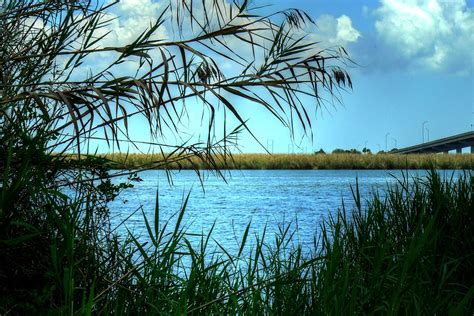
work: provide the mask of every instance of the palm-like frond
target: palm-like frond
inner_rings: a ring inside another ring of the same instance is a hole
[[[106,46],[102,44],[109,34],[112,19],[108,13],[117,2],[101,6],[100,1],[7,1],[4,10],[0,15],[3,34],[1,68],[3,76],[2,97],[0,104],[2,122],[19,122],[33,134],[41,130],[55,139],[47,144],[50,151],[68,152],[73,149],[79,154],[84,153],[88,136],[99,135],[109,144],[124,145],[119,139],[127,139],[132,147],[134,142],[130,137],[131,121],[134,116],[143,116],[146,120],[153,143],[162,144],[166,134],[180,134],[180,122],[185,115],[191,120],[199,120],[203,117],[189,117],[189,108],[199,103],[204,111],[209,111],[207,126],[207,148],[212,147],[212,132],[220,106],[236,118],[244,129],[248,129],[246,120],[241,115],[238,104],[245,102],[262,107],[287,126],[301,125],[305,132],[311,133],[311,112],[320,105],[323,90],[337,96],[337,89],[342,86],[351,86],[350,78],[345,71],[337,66],[337,61],[347,57],[341,52],[321,51],[315,43],[308,42],[300,29],[312,21],[304,12],[294,9],[263,16],[255,13],[246,1],[229,3],[223,0],[201,1],[171,0],[152,24],[131,43],[120,46]],[[172,39],[157,39],[155,35],[161,26],[176,30]],[[101,68],[93,67],[91,63],[99,57],[107,61]],[[135,62],[135,69],[127,72],[121,65]],[[185,152],[192,149],[184,143],[175,147]],[[222,66],[225,62],[233,66],[231,70],[225,70]],[[308,105],[308,96],[316,101]]]
[[[129,247],[121,243],[111,227],[108,205],[131,181],[140,180],[137,171],[158,167],[167,170],[168,180],[172,181],[171,168],[191,165],[200,177],[200,166],[219,171],[232,158],[229,149],[235,146],[238,133],[245,128],[251,132],[242,111],[242,103],[262,108],[291,129],[299,124],[307,134],[311,131],[311,110],[317,109],[324,93],[335,96],[339,88],[352,83],[346,73],[337,66],[343,55],[338,52],[321,51],[315,44],[307,41],[301,28],[312,20],[301,11],[291,10],[263,16],[250,7],[247,1],[230,3],[223,0],[172,0],[158,12],[148,27],[129,42],[120,41],[117,35],[120,23],[115,10],[122,5],[116,1],[90,0],[6,0],[0,2],[0,251],[0,276],[8,285],[1,288],[5,311],[15,313],[8,304],[29,306],[31,297],[41,300],[40,305],[47,304],[59,313],[89,312],[106,297],[113,295],[127,276],[140,279],[143,271],[129,268],[117,247]],[[157,160],[136,166],[134,170],[111,170],[118,165],[97,154],[97,143],[107,146],[108,151],[140,151],[147,147],[159,153]],[[185,131],[182,126],[190,122],[206,131],[203,142]],[[150,141],[136,140],[136,130],[143,131],[143,124]],[[111,178],[126,175],[125,182],[115,185]],[[138,250],[146,256],[143,247],[138,242],[130,257]],[[174,233],[180,236],[179,223],[184,212],[184,207]],[[159,221],[156,215],[155,228],[158,236]],[[42,293],[37,296],[23,293]]]

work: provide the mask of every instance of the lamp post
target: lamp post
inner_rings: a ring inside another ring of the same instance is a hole
[[[426,142],[425,141],[424,134],[425,127],[424,126],[427,122],[428,124],[428,121],[424,121],[422,124],[422,143]]]
[[[386,151],[388,151],[388,136],[391,134],[389,133],[390,132],[386,133],[385,138]]]
[[[266,148],[268,152],[273,154],[274,150],[274,140],[272,139],[267,139],[267,146]]]
[[[392,137],[392,139],[394,142],[395,146],[393,147],[397,148],[397,139]]]
[[[429,132],[429,128],[427,127],[426,126],[427,138],[427,142],[431,141],[430,140]]]

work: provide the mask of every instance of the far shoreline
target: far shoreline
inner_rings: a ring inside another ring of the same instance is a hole
[[[103,159],[103,165],[109,169],[130,169],[144,170],[148,169],[179,170],[210,170],[214,169],[227,170],[421,170],[425,169],[452,170],[474,169],[474,154],[467,153],[461,154],[406,154],[408,155],[386,153],[372,154],[344,153],[320,154],[322,153],[306,154],[234,154],[225,156],[221,155],[215,155],[210,159],[206,161],[195,156],[185,157],[175,155],[159,154],[134,154],[115,153],[98,155]]]

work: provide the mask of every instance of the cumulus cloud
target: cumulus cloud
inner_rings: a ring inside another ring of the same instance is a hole
[[[154,0],[122,0],[105,13],[101,22],[108,21],[107,25],[96,30],[94,34],[97,38],[107,35],[101,41],[97,43],[96,48],[113,47],[121,47],[133,43],[140,35],[154,24],[165,8],[163,4]],[[117,53],[106,51],[93,54],[88,58],[83,66],[84,70],[83,73],[95,72],[95,70],[101,70],[108,66],[117,57]],[[132,72],[137,70],[139,63],[139,59],[134,57],[129,57],[126,62],[115,67],[114,71],[119,73],[121,71],[128,72]],[[161,25],[150,38],[153,40],[167,40],[169,35],[165,25]],[[159,52],[153,51],[149,53],[158,60],[161,56]],[[113,0],[109,0],[105,3],[111,3]]]
[[[106,33],[110,33],[101,43],[101,47],[122,46],[130,43],[146,29],[161,15],[166,6],[163,1],[153,0],[122,0],[113,7],[106,18],[112,19],[108,27],[101,30],[99,36]],[[347,48],[348,44],[357,42],[362,34],[353,26],[351,18],[345,15],[338,16],[322,15],[316,21],[317,28],[313,29],[309,24],[307,30],[301,30],[302,34],[308,32],[307,40],[313,42],[320,42],[319,48],[335,48],[341,46]],[[239,53],[238,57],[230,56],[237,59],[241,57],[251,60],[255,51],[257,61],[264,57],[257,48],[254,52],[249,45],[242,45],[243,41],[233,38],[226,38],[225,45]],[[169,15],[168,20],[155,34],[154,39],[167,39],[175,37],[177,30],[173,30]],[[230,20],[230,12],[238,12],[235,7],[231,11],[232,2],[223,0],[222,4],[219,8],[223,20]],[[203,0],[208,8],[208,13],[211,18],[209,24],[218,27],[217,14],[212,10],[217,10],[213,5],[213,0]],[[216,59],[220,64],[226,72],[239,71],[238,67],[232,66],[217,55]],[[193,9],[196,18],[203,17],[202,25],[205,21],[203,15],[202,2],[198,1]],[[184,36],[190,37],[199,32],[199,28],[184,27],[183,32]],[[105,52],[98,54],[99,60],[94,62],[106,63],[108,57],[114,56],[114,53]],[[232,24],[249,23],[249,19],[234,19]],[[264,36],[251,38],[257,40],[265,41],[261,38],[272,36],[261,31]],[[131,62],[120,66],[136,67],[136,63]],[[231,54],[228,50],[222,49],[222,54]],[[263,46],[272,45],[264,42]],[[240,35],[245,38],[246,34]],[[160,54],[157,59],[161,58]],[[254,27],[258,27],[258,23]]]
[[[132,42],[144,31],[152,25],[161,14],[163,9],[162,4],[152,0],[121,0],[118,5],[114,7],[114,11],[107,18],[115,18],[106,30],[111,32],[106,41],[108,45],[113,46],[125,45]],[[160,26],[152,39],[166,39],[169,37],[165,26]]]
[[[161,8],[161,4],[150,0],[121,0],[118,6],[123,12],[127,12],[131,14],[148,16],[152,16],[154,14]]]
[[[439,71],[449,71],[455,73],[464,73],[473,69],[474,59],[472,48],[474,44],[474,16],[472,8],[469,8],[464,0],[441,1],[437,0],[382,0],[379,7],[374,12],[376,19],[375,26],[379,42],[385,47],[384,57],[389,62],[396,60],[400,64],[410,67]]]
[[[350,43],[356,42],[361,36],[360,32],[352,26],[352,21],[349,17],[345,15],[341,15],[340,17],[336,18],[330,15],[322,15],[316,20],[316,24],[318,28],[317,32],[314,33],[312,37],[322,42],[323,45],[332,46],[345,46]]]

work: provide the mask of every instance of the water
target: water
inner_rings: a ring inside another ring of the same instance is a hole
[[[297,240],[304,245],[310,245],[322,221],[342,206],[342,200],[349,209],[354,205],[351,189],[358,179],[360,193],[363,198],[368,198],[375,189],[382,193],[382,189],[397,182],[396,177],[401,179],[402,171],[370,170],[254,170],[232,171],[230,175],[226,174],[226,182],[212,174],[205,175],[203,187],[195,172],[187,170],[176,173],[173,177],[173,185],[169,186],[165,171],[153,170],[140,173],[142,181],[134,184],[134,188],[125,190],[110,206],[113,223],[117,224],[125,220],[126,227],[146,240],[146,232],[141,211],[129,216],[135,210],[141,207],[148,218],[153,222],[157,189],[159,198],[160,223],[162,224],[180,210],[182,203],[190,191],[190,196],[183,221],[191,233],[207,233],[215,222],[215,226],[212,237],[227,249],[234,250],[238,249],[240,240],[247,225],[250,221],[252,235],[261,234],[266,226],[267,236],[271,236],[283,223],[297,229]],[[410,176],[426,176],[426,171],[409,171]],[[446,175],[451,175],[453,171],[447,171]],[[125,231],[123,226],[118,231]]]

